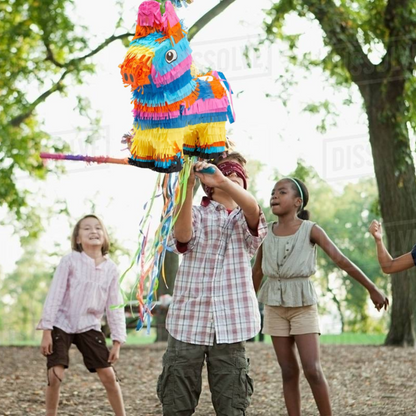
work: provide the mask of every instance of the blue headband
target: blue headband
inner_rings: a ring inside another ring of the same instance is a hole
[[[302,211],[304,202],[302,189],[301,188],[298,182],[294,178],[288,177],[286,177],[282,179],[289,180],[290,180],[295,183],[299,191],[301,199],[302,199],[302,203],[300,209],[300,211]]]

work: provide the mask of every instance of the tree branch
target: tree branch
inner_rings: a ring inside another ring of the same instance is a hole
[[[382,61],[379,65],[384,71],[390,82],[394,84],[394,95],[403,94],[404,86],[407,78],[411,77],[416,67],[415,59],[416,57],[416,34],[414,30],[414,23],[416,19],[416,13],[414,9],[414,2],[407,0],[389,0],[386,5],[384,17],[384,23],[389,32],[389,38],[386,46],[387,51]],[[394,99],[394,96],[390,98]]]
[[[123,39],[127,37],[132,37],[136,34],[127,32],[117,36],[113,35],[106,39],[103,43],[96,47],[96,48],[85,55],[74,59],[70,60],[66,66],[70,66],[79,62],[81,62],[95,55],[111,43],[117,40],[119,40]]]
[[[191,41],[195,35],[217,16],[220,14],[236,0],[220,0],[220,2],[199,19],[199,20],[192,25],[188,32],[188,40]]]
[[[62,83],[64,79],[71,71],[65,71],[61,76],[59,80],[50,88],[39,96],[39,97],[30,104],[28,106],[26,110],[18,116],[12,119],[9,123],[14,127],[19,127],[26,119],[30,117],[37,106],[43,102],[52,94],[57,91],[62,90]]]
[[[335,4],[333,0],[303,0],[308,7],[310,12],[316,17],[327,37],[327,41],[334,51],[340,56],[354,83],[356,83],[364,95],[365,91],[364,85],[372,81],[372,78],[376,72],[376,68],[371,62],[363,51],[357,37],[357,32],[351,25],[347,14]]]
[[[10,123],[13,127],[17,127],[31,116],[36,107],[47,99],[52,94],[57,91],[62,90],[64,78],[70,73],[75,71],[78,63],[83,61],[95,55],[111,43],[117,40],[123,39],[127,37],[134,36],[134,33],[126,33],[116,36],[112,35],[94,49],[83,56],[71,60],[64,64],[57,62],[47,41],[44,42],[48,54],[46,59],[48,59],[59,67],[65,69],[59,80],[32,102],[27,107],[24,112],[12,119]]]
[[[48,40],[44,39],[44,43],[47,53],[46,60],[47,60],[51,61],[54,65],[60,68],[64,68],[65,66],[65,65],[57,61],[54,55],[49,42]]]

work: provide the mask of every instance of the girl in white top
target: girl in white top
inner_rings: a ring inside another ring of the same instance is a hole
[[[69,351],[71,344],[75,344],[82,354],[88,371],[97,373],[107,392],[107,396],[116,416],[125,416],[124,404],[120,387],[114,371],[111,365],[118,360],[121,344],[125,342],[126,336],[125,318],[123,309],[110,309],[111,305],[116,305],[122,302],[118,284],[119,275],[115,264],[107,256],[109,245],[108,234],[101,220],[94,215],[87,215],[78,221],[73,231],[71,242],[73,251],[62,258],[57,268],[47,297],[45,301],[42,317],[37,329],[43,330],[41,353],[47,358],[48,384],[46,391],[46,414],[49,416],[57,414],[61,381],[63,380],[65,368],[69,367]],[[106,346],[105,336],[101,331],[101,318],[106,310],[113,344],[110,352]]]
[[[319,326],[317,308],[317,296],[309,277],[315,273],[316,261],[316,245],[320,246],[333,261],[367,289],[375,306],[379,310],[388,306],[388,299],[360,269],[341,253],[322,228],[309,220],[309,212],[303,209],[308,204],[309,196],[307,188],[300,180],[293,178],[285,178],[276,183],[272,191],[270,203],[272,211],[279,219],[269,225],[269,232],[257,255],[253,271],[254,288],[258,291],[264,274],[268,277],[258,295],[259,301],[265,304],[264,333],[271,335],[273,344],[282,373],[285,402],[289,416],[301,416],[300,390],[299,385],[300,370],[295,351],[297,346],[304,373],[313,393],[320,415],[331,416],[332,414],[327,382],[321,368],[319,353]]]

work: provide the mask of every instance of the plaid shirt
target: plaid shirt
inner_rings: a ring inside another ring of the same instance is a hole
[[[234,343],[244,341],[256,335],[260,329],[260,318],[258,304],[253,286],[250,260],[254,255],[267,234],[267,226],[264,214],[260,212],[257,235],[253,235],[249,229],[243,211],[237,207],[230,214],[222,204],[203,198],[201,206],[194,206],[192,216],[193,235],[189,243],[182,249],[172,233],[169,244],[173,251],[184,254],[176,277],[173,297],[167,317],[166,326],[171,336],[183,342],[201,345],[213,345],[215,337],[217,343]]]

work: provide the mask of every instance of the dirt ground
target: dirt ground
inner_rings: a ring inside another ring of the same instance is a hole
[[[360,346],[322,345],[322,363],[330,386],[334,415],[351,415],[367,416],[374,415],[393,416],[416,415],[416,350],[410,349]],[[45,360],[35,347],[0,347],[0,415],[27,416],[44,414],[44,389],[46,382]],[[128,415],[142,416],[163,414],[155,392],[157,377],[161,368],[161,358],[165,348],[165,343],[122,348],[120,361],[116,366],[121,382]],[[104,390],[96,375],[90,374],[83,365],[81,356],[75,348],[71,350],[71,363],[62,386],[61,394],[60,415],[83,416],[101,416],[112,415]],[[280,374],[271,344],[248,343],[248,355],[251,360],[251,374],[255,384],[255,392],[247,416],[265,415],[270,416],[285,415]],[[205,377],[203,391],[195,416],[210,416],[215,414],[212,407],[207,382]],[[302,378],[302,407],[304,416],[318,414],[307,382]]]

